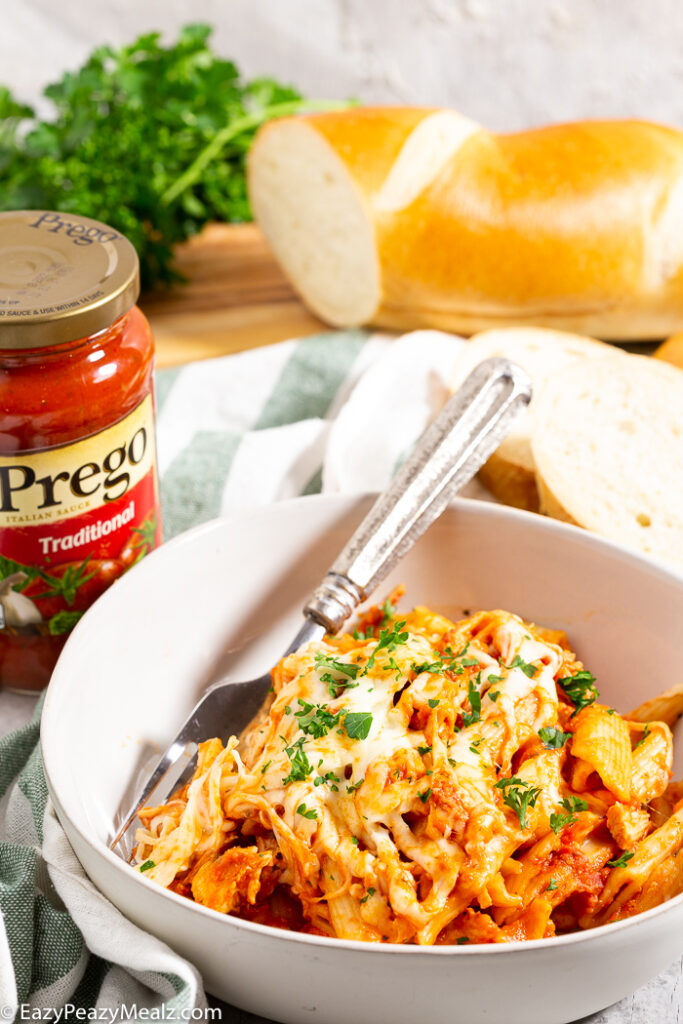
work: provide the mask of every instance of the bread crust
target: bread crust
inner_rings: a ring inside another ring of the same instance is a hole
[[[658,348],[654,354],[656,358],[669,363],[683,370],[683,331],[670,337]]]
[[[537,474],[535,479],[539,504],[538,510],[540,513],[548,516],[576,526],[582,525],[568,512],[550,489],[542,475]]]
[[[502,503],[533,512],[541,511],[535,472],[521,465],[512,463],[494,452],[479,471],[479,478],[495,498]]]
[[[425,118],[436,112],[436,108],[406,107],[359,107],[341,111],[323,112],[305,116],[305,120],[324,138],[343,162],[361,191],[370,198],[380,189],[407,139]],[[284,121],[269,122],[262,131],[273,130]]]

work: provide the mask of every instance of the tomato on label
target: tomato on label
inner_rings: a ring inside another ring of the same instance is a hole
[[[44,619],[49,619],[54,615],[66,610],[82,611],[89,607],[125,570],[124,563],[118,559],[94,559],[90,558],[83,561],[62,563],[49,570],[44,570],[25,587],[23,593],[35,603]]]
[[[120,552],[118,557],[124,564],[128,568],[132,566],[156,546],[157,542],[157,515],[151,515],[138,527],[132,529],[130,537]]]

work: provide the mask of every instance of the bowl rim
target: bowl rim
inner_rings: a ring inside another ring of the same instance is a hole
[[[154,899],[171,900],[182,912],[206,918],[271,940],[302,943],[307,946],[361,952],[376,956],[399,955],[426,956],[479,955],[492,956],[557,949],[601,940],[674,911],[683,905],[683,892],[653,908],[622,920],[549,938],[492,943],[423,946],[415,944],[376,943],[314,935],[261,924],[213,910],[160,886],[136,871],[101,840],[86,834],[67,811],[60,800],[49,767],[53,749],[57,753],[59,747],[52,740],[49,727],[56,691],[51,682],[47,690],[41,718],[40,747],[49,795],[66,832],[72,829],[95,856],[101,858],[125,880],[144,886]],[[497,503],[475,499],[455,497],[446,508],[467,510],[493,519],[510,518],[542,533],[554,534],[598,552],[606,551],[662,580],[683,588],[683,572],[665,565],[660,560],[634,551],[624,545],[565,522]],[[143,572],[150,573],[158,560],[168,556],[164,553],[191,545],[201,536],[225,530],[229,524],[246,516],[250,518],[276,515],[280,506],[337,504],[340,508],[376,498],[376,493],[363,493],[301,496],[253,508],[247,507],[197,525],[166,542],[134,567],[138,579]],[[58,670],[84,628],[87,613],[74,628],[60,656],[55,673],[60,678]],[[111,589],[96,603],[107,602]]]

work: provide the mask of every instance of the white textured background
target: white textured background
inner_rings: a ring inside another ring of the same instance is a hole
[[[189,20],[206,20],[216,25],[215,45],[223,55],[232,57],[249,76],[270,73],[300,86],[307,94],[334,98],[354,95],[371,102],[447,104],[498,130],[579,117],[636,116],[662,120],[683,126],[683,0],[0,0],[0,82],[11,86],[23,100],[36,100],[41,86],[83,59],[95,44],[127,42],[137,33],[159,27],[171,38],[176,28]]]

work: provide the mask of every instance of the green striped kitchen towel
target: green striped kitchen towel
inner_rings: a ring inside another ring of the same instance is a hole
[[[166,537],[237,507],[253,506],[305,493],[382,489],[445,398],[452,362],[461,341],[435,332],[419,332],[396,339],[360,331],[327,333],[158,374],[158,446]],[[48,799],[38,744],[39,708],[31,723],[0,739],[0,1019],[70,1021],[214,1020],[196,969],[164,945],[129,922],[92,886],[76,859]],[[594,1024],[677,1022],[681,1003],[681,962],[618,1005],[589,1019]],[[221,1004],[221,1018],[234,1024],[258,1024],[256,1017]]]
[[[40,703],[32,721],[21,729],[0,739],[0,986],[0,1020],[75,1020],[95,1019],[117,1021],[121,1012],[133,1020],[145,1019],[145,1014],[163,1009],[167,1018],[189,1019],[192,1012],[202,1015],[207,1005],[198,971],[163,944],[125,919],[85,876],[58,821],[48,797],[38,743]]]

